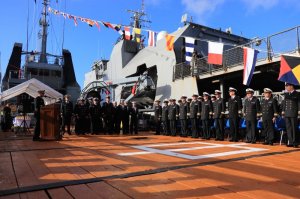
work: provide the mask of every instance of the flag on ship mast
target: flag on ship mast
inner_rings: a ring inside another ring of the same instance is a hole
[[[208,44],[208,62],[209,64],[222,65],[223,55],[223,50],[224,44],[219,42],[213,42],[209,41]]]
[[[168,51],[172,51],[174,47],[174,41],[175,37],[171,35],[167,34],[166,37],[166,48]]]
[[[185,37],[185,55],[186,53],[185,59],[187,64],[189,64],[190,63],[192,59],[192,55],[194,51],[195,39],[190,37]]]
[[[155,38],[155,34],[156,35],[154,31],[150,31],[149,29],[148,34],[148,46],[154,46],[152,47],[156,46]]]
[[[300,85],[300,58],[298,57],[282,55],[281,58],[280,69],[280,73],[278,79],[280,81],[286,82],[295,85]]]
[[[141,41],[141,29],[137,28],[134,28],[135,38],[138,43],[142,42]]]
[[[125,34],[125,38],[126,40],[130,40],[131,35],[130,31],[130,27],[126,27],[128,26],[124,27]]]
[[[258,51],[254,49],[246,47],[244,47],[244,63],[243,80],[243,84],[249,86],[255,69],[257,57]]]

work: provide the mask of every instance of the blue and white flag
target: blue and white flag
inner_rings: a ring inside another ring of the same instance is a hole
[[[244,63],[243,80],[243,84],[249,86],[251,81],[256,64],[257,57],[258,51],[254,49],[250,48],[244,47]]]
[[[185,52],[186,56],[185,59],[187,64],[189,64],[190,63],[192,59],[192,55],[194,51],[195,39],[190,37],[185,37]]]

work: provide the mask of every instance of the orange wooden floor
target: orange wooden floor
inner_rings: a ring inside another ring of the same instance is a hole
[[[16,137],[12,134],[0,132],[0,198],[115,198],[241,198],[300,198],[300,149],[290,148],[276,144],[275,146],[267,146],[259,144],[254,144],[208,141],[198,139],[160,136],[156,136],[148,132],[141,133],[137,136],[96,136],[88,135],[79,137],[74,135],[66,136],[62,141],[32,142],[30,137]],[[246,153],[239,151],[251,149]]]

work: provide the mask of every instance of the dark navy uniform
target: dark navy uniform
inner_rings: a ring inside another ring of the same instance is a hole
[[[198,121],[197,123],[199,116],[200,118],[201,108],[201,102],[197,101],[198,100],[193,100],[190,105],[190,116],[192,128],[192,136],[193,138],[197,138],[199,137],[198,130]]]
[[[35,112],[36,124],[34,132],[33,140],[36,141],[34,140],[39,140],[40,138],[40,108],[44,106],[45,106],[45,104],[43,98],[40,96],[39,96],[35,98]]]
[[[230,125],[230,131],[231,135],[230,141],[238,141],[238,137],[239,131],[238,133],[239,127],[239,114],[241,114],[242,106],[242,102],[239,96],[234,96],[233,98],[231,97],[229,98],[228,103],[228,107],[229,115],[228,113]]]
[[[263,98],[261,102],[261,109],[262,119],[263,129],[265,137],[265,144],[273,144],[274,136],[274,127],[273,118],[276,118],[278,115],[278,103],[276,99],[272,97],[268,98]]]
[[[155,105],[154,108],[154,117],[155,123],[156,133],[154,134],[159,135],[160,135],[161,129],[161,121],[162,113],[162,109],[161,105],[157,104],[159,105]]]
[[[94,134],[99,134],[102,130],[102,120],[101,115],[102,115],[101,111],[101,107],[100,104],[91,104],[89,108],[90,115],[91,127],[91,133]]]
[[[246,129],[247,133],[246,136],[246,142],[248,142],[255,143],[256,141],[256,132],[255,134],[257,121],[258,114],[260,111],[260,103],[258,99],[259,98],[253,97],[250,99],[245,98],[244,109],[244,114],[246,122]]]
[[[189,108],[190,110],[188,103],[186,102],[181,104],[180,103],[179,110],[179,116],[181,127],[181,136],[186,137],[187,137],[187,116],[190,111]]]
[[[283,115],[285,119],[286,127],[288,138],[288,146],[292,146],[297,147],[299,143],[298,142],[298,138],[299,134],[298,129],[298,125],[297,116],[300,116],[300,94],[296,91],[294,90],[293,92],[287,93],[284,94],[284,100],[282,106],[282,115]]]
[[[170,131],[172,136],[176,136],[176,120],[178,116],[178,105],[174,104],[172,104],[168,106],[168,117],[170,125]]]
[[[9,106],[5,106],[3,109],[3,124],[2,128],[4,132],[10,130],[12,126],[12,122],[11,109]]]
[[[105,132],[109,134],[113,134],[114,126],[114,119],[118,117],[114,115],[116,111],[112,103],[110,102],[104,102],[102,106],[102,116],[104,120],[105,128]]]
[[[135,133],[133,134],[138,134],[138,122],[139,116],[138,118],[139,112],[139,111],[137,107],[135,106],[129,108],[130,120],[130,132],[131,134]]]
[[[67,126],[67,132],[70,136],[71,133],[70,128],[71,122],[73,111],[73,103],[70,101],[63,101],[61,104],[62,123],[62,130],[64,134],[65,132],[65,126]]]
[[[168,116],[168,109],[169,109],[168,105],[166,105],[162,107],[162,118],[163,126],[164,130],[163,128],[164,135],[170,135],[169,123]]]
[[[84,134],[89,132],[90,130],[90,122],[89,111],[89,107],[85,104],[80,104],[76,106],[75,105],[74,112],[75,116],[76,114],[76,120],[75,133],[80,135],[84,135]]]
[[[218,98],[220,99],[215,99],[217,100],[213,102],[213,119],[215,120],[216,134],[216,140],[224,140],[224,118],[226,106],[225,108],[225,102],[223,98]]]
[[[206,102],[205,100],[201,102],[201,117],[203,129],[203,138],[206,139],[210,139],[210,130],[209,121],[210,117],[212,114],[212,104],[211,100],[207,100]]]

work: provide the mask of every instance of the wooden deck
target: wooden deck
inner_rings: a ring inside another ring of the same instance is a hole
[[[0,132],[0,198],[116,198],[223,198],[300,198],[300,149],[290,148],[276,144],[275,146],[267,146],[259,144],[251,144],[226,142],[206,141],[199,139],[160,136],[156,136],[149,132],[144,132],[137,136],[117,136],[89,135],[80,137],[73,135],[65,137],[62,141],[32,142],[31,137],[15,137],[11,134]]]

